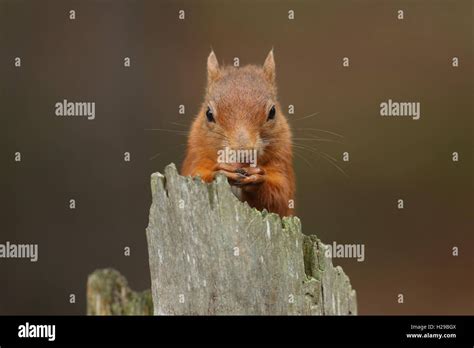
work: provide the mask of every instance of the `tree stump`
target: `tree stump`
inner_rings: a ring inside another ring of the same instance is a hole
[[[139,293],[130,290],[125,278],[116,271],[111,269],[99,270],[90,275],[88,281],[88,304],[87,313],[91,315],[324,315],[357,315],[356,291],[352,289],[349,279],[339,266],[334,267],[331,258],[326,255],[326,246],[314,235],[303,235],[300,220],[296,217],[286,217],[282,219],[276,214],[258,211],[239,201],[232,192],[226,178],[219,175],[213,183],[204,183],[200,179],[180,176],[173,163],[165,168],[165,174],[155,173],[151,175],[152,204],[150,210],[147,236],[152,290]]]
[[[219,175],[213,183],[204,183],[200,179],[180,176],[172,163],[165,168],[165,174],[155,173],[151,176],[152,201],[147,232],[154,315],[345,315],[357,313],[356,294],[342,268],[333,266],[331,259],[325,255],[325,247],[314,235],[304,236],[300,221],[297,217],[286,217],[282,219],[276,214],[258,211],[239,201],[234,195],[225,177]]]

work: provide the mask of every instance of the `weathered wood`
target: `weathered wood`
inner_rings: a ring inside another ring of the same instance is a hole
[[[241,202],[233,195],[225,177],[219,175],[213,183],[207,184],[198,179],[180,176],[172,163],[165,168],[165,174],[155,173],[151,175],[152,202],[147,231],[154,314],[189,314],[208,315],[219,314],[308,315],[357,314],[356,294],[342,268],[333,266],[331,259],[325,256],[325,246],[314,236],[303,236],[300,220],[296,217],[280,219],[277,215],[258,211]]]
[[[150,289],[140,293],[131,290],[128,286],[127,279],[117,271],[112,269],[104,269],[93,272],[88,278],[87,287],[87,315],[153,315],[153,306]]]
[[[99,270],[90,275],[88,281],[88,304],[87,313],[91,315],[145,315],[156,314],[304,314],[322,315],[357,314],[356,294],[342,268],[333,266],[331,259],[325,255],[325,247],[314,235],[306,236],[302,234],[300,221],[297,217],[280,219],[277,215],[260,212],[237,200],[224,177],[218,177],[214,183],[206,184],[197,179],[179,176],[174,164],[165,169],[165,176],[158,173],[152,175],[152,202],[147,233],[152,283],[153,303],[150,291],[139,293],[130,290],[126,280],[119,272],[109,269]]]

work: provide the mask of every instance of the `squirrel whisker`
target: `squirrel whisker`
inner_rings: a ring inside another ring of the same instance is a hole
[[[319,114],[319,112],[318,112],[311,114],[298,119],[293,120],[295,121],[298,121],[312,117],[313,117]]]
[[[305,131],[315,131],[322,132],[334,135],[339,137],[344,138],[344,136],[340,134],[330,131],[322,129],[314,128],[297,128],[294,130]]]

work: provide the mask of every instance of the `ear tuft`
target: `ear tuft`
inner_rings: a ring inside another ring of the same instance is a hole
[[[214,51],[211,51],[210,55],[208,57],[207,64],[208,78],[208,82],[214,81],[215,80],[219,77],[220,73],[218,61]]]
[[[263,66],[263,71],[265,76],[269,82],[274,83],[275,81],[276,74],[275,69],[275,64],[273,52],[273,47],[268,54]]]

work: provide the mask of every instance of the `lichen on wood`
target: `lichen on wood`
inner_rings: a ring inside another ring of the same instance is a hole
[[[153,306],[150,289],[143,292],[136,292],[131,290],[128,285],[126,278],[117,271],[113,269],[102,269],[96,271],[89,275],[87,285],[87,315],[153,315]]]

